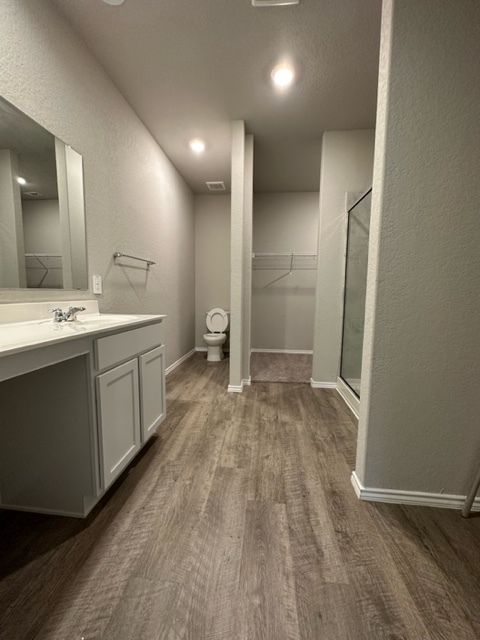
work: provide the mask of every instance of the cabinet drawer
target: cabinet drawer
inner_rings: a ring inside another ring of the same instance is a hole
[[[96,340],[95,350],[96,356],[96,366],[97,370],[102,370],[155,347],[164,343],[164,329],[163,322],[162,322],[134,329],[128,330]]]

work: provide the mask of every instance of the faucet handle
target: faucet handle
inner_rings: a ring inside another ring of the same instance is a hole
[[[76,320],[76,314],[79,312],[86,310],[86,308],[82,306],[77,306],[79,307],[69,307],[68,311],[64,314],[65,319],[68,321],[72,321]]]
[[[55,314],[54,318],[54,322],[60,322],[62,321],[64,317],[64,313],[62,309],[58,307],[57,308],[53,308],[49,310],[49,313],[53,313]]]

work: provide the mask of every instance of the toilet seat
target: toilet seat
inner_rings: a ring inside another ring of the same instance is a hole
[[[226,340],[226,334],[222,333],[208,333],[203,335],[204,342],[208,345],[213,345],[215,346],[224,344]]]
[[[226,329],[228,325],[228,318],[227,314],[223,309],[219,308],[214,308],[207,313],[206,320],[206,325],[208,329],[211,333],[223,333]]]

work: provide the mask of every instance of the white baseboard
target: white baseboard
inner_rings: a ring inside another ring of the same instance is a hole
[[[357,498],[362,499],[362,488],[363,486],[360,481],[355,471],[353,471],[351,475],[351,482],[353,486],[355,492],[357,496]]]
[[[262,353],[273,353],[296,354],[303,354],[312,355],[314,350],[301,350],[279,349],[264,349],[252,348],[251,353],[255,352]]]
[[[241,383],[241,385],[228,385],[227,391],[233,393],[242,393],[244,389],[244,386],[248,386],[251,385],[251,377],[250,375],[248,379],[243,379]]]
[[[450,494],[433,493],[372,488],[367,488],[362,485],[355,471],[351,475],[352,484],[358,498],[365,501],[411,505],[426,506],[440,508],[445,508],[462,510],[466,497]],[[472,511],[480,511],[480,497],[477,497],[472,506]]]
[[[342,379],[338,376],[336,385],[336,389],[347,405],[358,419],[360,410],[360,400]]]
[[[321,388],[328,389],[332,388],[335,389],[336,387],[336,383],[334,382],[328,382],[316,381],[312,379],[314,378],[310,378],[310,386],[313,388]]]
[[[238,385],[231,385],[229,384],[227,388],[227,391],[231,393],[241,393],[243,392],[244,382],[246,381],[242,380],[241,384],[237,386]]]
[[[354,391],[359,393],[360,392],[361,380],[359,379],[349,379],[348,382],[348,384]]]
[[[195,347],[195,351],[198,352],[207,352],[208,348],[206,347]]]
[[[183,362],[192,356],[196,351],[196,349],[194,348],[171,365],[165,369],[165,375],[167,375],[173,371],[176,368]]]

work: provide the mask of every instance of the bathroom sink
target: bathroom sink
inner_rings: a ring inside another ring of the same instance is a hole
[[[74,300],[72,301],[47,301],[39,303],[17,303],[0,305],[0,358],[22,352],[83,338],[90,336],[94,339],[111,332],[123,331],[161,320],[166,317],[161,315],[99,313],[97,300]],[[60,307],[66,310],[70,308],[85,307],[83,312],[78,312],[75,320],[66,322],[55,322],[51,311]],[[0,380],[3,374],[0,370]]]
[[[0,325],[0,345],[3,347],[8,347],[26,343],[30,343],[29,344],[62,337],[69,334],[66,328],[66,324],[54,323],[51,320],[47,321],[35,321],[7,324]]]
[[[84,333],[85,332],[92,332],[102,330],[107,330],[111,327],[113,328],[130,323],[133,323],[141,319],[141,316],[136,315],[118,314],[100,314],[84,315],[78,314],[75,320],[70,322],[60,323],[67,327],[67,331]]]
[[[70,323],[65,323],[68,325],[84,325],[89,327],[96,325],[104,327],[105,325],[129,322],[133,322],[139,319],[139,315],[115,314],[98,314],[86,315],[78,314],[75,320]]]
[[[39,345],[44,342],[48,343],[71,338],[76,334],[103,331],[130,323],[141,321],[145,316],[119,314],[90,314],[82,317],[79,315],[75,321],[57,323],[50,319],[46,319],[31,321],[6,324],[0,324],[0,352],[23,346],[29,346]]]

